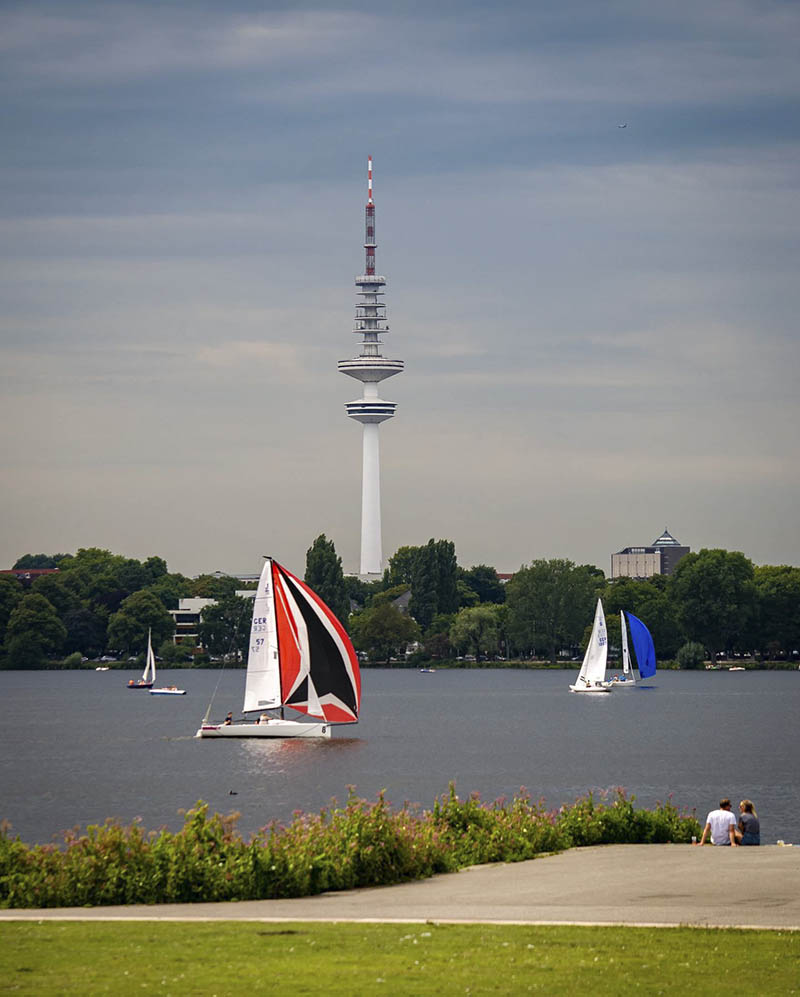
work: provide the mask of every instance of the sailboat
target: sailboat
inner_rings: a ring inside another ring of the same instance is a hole
[[[591,634],[580,671],[574,684],[569,687],[572,692],[583,693],[609,693],[611,684],[605,680],[608,644],[605,618],[601,600],[598,598]]]
[[[652,677],[656,671],[656,662],[654,645],[652,636],[645,624],[631,613],[621,611],[622,656],[623,660],[623,678],[615,677],[612,681],[614,688],[631,688],[636,686],[635,670],[630,656],[626,622],[626,614],[634,647],[635,656],[641,679]]]
[[[622,651],[623,673],[622,677],[616,676],[611,680],[615,688],[633,688],[636,684],[636,679],[634,669],[631,663],[628,640],[627,626],[625,619],[624,611],[620,611],[620,620],[622,644]]]
[[[151,642],[151,631],[149,628],[148,633],[148,638],[145,667],[141,678],[137,681],[129,680],[127,689],[151,689],[154,684],[156,675],[156,664]]]
[[[223,723],[209,722],[210,707],[197,732],[196,737],[303,737],[330,738],[332,726],[358,722],[361,686],[358,658],[348,635],[331,609],[303,582],[273,559],[266,557],[254,600],[243,709],[243,714],[260,714],[257,718],[234,721],[230,712]],[[287,707],[314,720],[290,719],[283,715]]]

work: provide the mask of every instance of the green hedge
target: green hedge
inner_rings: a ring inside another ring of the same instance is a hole
[[[322,810],[318,815],[297,815],[287,827],[274,822],[247,842],[235,832],[236,816],[209,815],[207,805],[201,802],[187,813],[181,831],[145,832],[138,821],[126,828],[111,820],[100,826],[89,826],[83,835],[67,833],[62,845],[28,846],[0,830],[0,907],[31,908],[265,899],[291,897],[413,880],[479,863],[523,860],[575,846],[609,843],[687,842],[701,831],[695,817],[680,813],[670,802],[649,810],[637,810],[621,790],[609,801],[595,802],[592,794],[556,811],[549,811],[522,792],[509,803],[500,800],[484,805],[475,794],[462,801],[452,785],[429,812],[411,807],[392,809],[382,795],[373,803],[351,795],[346,804]]]

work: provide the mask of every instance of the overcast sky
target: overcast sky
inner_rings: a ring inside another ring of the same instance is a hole
[[[742,550],[757,563],[800,563],[798,411],[800,8],[796,2],[730,0],[380,3],[294,2],[4,2],[0,8],[3,155],[0,167],[0,381],[0,561],[5,568],[24,552],[69,552],[94,544],[131,557],[164,556],[173,571],[256,571],[265,552],[302,572],[306,548],[321,531],[333,539],[347,571],[359,569],[361,428],[344,414],[361,385],[337,372],[337,361],[356,355],[354,275],[361,273],[367,154],[374,156],[379,272],[387,276],[385,355],[405,360],[406,371],[382,385],[381,395],[398,403],[397,417],[381,426],[384,555],[434,537],[454,540],[460,564],[488,563],[508,572],[535,558],[566,557],[609,570],[612,551],[653,541],[666,526],[684,545]]]

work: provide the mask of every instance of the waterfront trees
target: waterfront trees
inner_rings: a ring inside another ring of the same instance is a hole
[[[382,580],[366,583],[355,577],[341,575],[341,560],[323,533],[308,551],[306,579],[334,609],[337,589],[366,609],[374,609],[411,589],[409,613],[423,629],[424,654],[441,659],[456,655],[450,639],[457,612],[493,605],[504,595],[505,622],[497,618],[503,654],[544,652],[557,661],[563,649],[578,645],[592,618],[597,591],[602,588],[611,644],[619,644],[617,611],[622,608],[640,617],[652,632],[659,660],[673,658],[681,645],[690,640],[702,642],[707,651],[757,652],[770,659],[790,657],[800,648],[800,568],[783,565],[756,567],[740,552],[702,550],[683,559],[673,577],[657,576],[645,580],[617,579],[605,585],[600,569],[563,560],[537,561],[522,567],[508,586],[501,586],[494,568],[482,564],[466,570],[458,566],[453,541],[432,539],[425,545],[398,548]],[[162,609],[176,609],[182,596],[205,596],[225,605],[203,613],[204,642],[215,655],[246,648],[251,603],[235,599],[235,590],[244,586],[237,578],[214,573],[193,579],[169,573],[165,560],[155,555],[140,561],[90,546],[70,555],[30,554],[18,559],[19,570],[58,563],[58,571],[21,582],[9,575],[0,576],[0,667],[19,667],[10,660],[7,627],[12,613],[27,594],[42,596],[67,632],[59,644],[26,637],[18,632],[13,661],[31,668],[58,653],[77,652],[92,658],[110,649],[140,651],[146,638],[146,626],[134,623],[127,636],[118,614],[132,594],[147,593],[159,600]],[[384,643],[377,636],[380,616],[370,621],[371,646],[384,656],[387,642],[394,657],[403,642],[390,632]],[[116,623],[110,639],[108,629],[111,619]],[[337,610],[346,618],[343,601]]]
[[[450,630],[450,643],[459,650],[472,650],[476,659],[483,655],[495,655],[498,649],[499,635],[498,617],[495,606],[486,603],[462,609],[456,616]]]
[[[304,580],[337,616],[343,626],[347,627],[350,614],[350,602],[342,568],[341,558],[337,555],[334,543],[323,533],[317,537],[306,553],[306,564]]]
[[[669,582],[669,591],[676,604],[678,617],[689,640],[702,642],[714,661],[715,654],[736,645],[754,617],[756,597],[753,563],[740,552],[717,549],[703,549],[699,552],[687,554],[679,563]]]
[[[556,663],[559,649],[580,642],[587,622],[592,617],[599,588],[604,578],[594,566],[577,566],[571,561],[563,559],[534,560],[529,566],[523,566],[508,583],[506,597],[508,608],[508,632],[515,646],[525,651],[533,651],[538,645],[548,649],[551,662]]]
[[[484,564],[480,564],[467,569],[459,569],[458,579],[464,582],[478,597],[480,603],[502,604],[505,600],[505,588],[501,581],[495,568]]]
[[[782,652],[791,652],[800,648],[800,568],[783,566],[763,566],[754,568],[754,583],[756,599],[756,643],[761,652],[772,655]]]
[[[417,548],[411,564],[411,583],[412,595],[409,607],[409,612],[423,629],[427,629],[435,615],[439,613],[452,613],[458,609],[457,566],[455,547],[453,541],[430,539],[426,545]]]
[[[678,649],[684,641],[683,630],[678,618],[676,606],[668,591],[668,577],[659,575],[645,580],[622,578],[610,582],[602,595],[611,640],[618,646],[618,616],[620,609],[631,612],[642,620],[651,632],[660,659],[673,658]]]
[[[14,577],[0,576],[0,646],[4,641],[9,618],[12,612],[23,597],[24,593],[22,586]]]
[[[66,629],[52,606],[44,596],[36,593],[31,593],[24,596],[11,612],[6,631],[5,646],[7,651],[9,667],[22,669],[39,667],[47,658],[61,651],[66,635]]]
[[[110,617],[108,627],[108,641],[110,646],[126,654],[139,653],[146,645],[148,630],[152,630],[152,642],[155,647],[173,634],[175,626],[173,619],[164,607],[162,602],[151,592],[141,590],[132,594],[125,599],[117,612]]]
[[[397,609],[391,602],[383,602],[374,607],[366,609],[351,617],[351,633],[355,648],[366,653],[373,659],[389,663],[392,657],[403,655],[408,644],[420,637],[420,627],[411,617]]]
[[[246,655],[249,642],[251,617],[253,613],[253,604],[250,599],[233,594],[225,597],[203,609],[199,629],[200,643],[213,655],[227,655],[235,653],[238,658]]]

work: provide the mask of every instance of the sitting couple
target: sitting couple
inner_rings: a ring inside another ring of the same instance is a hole
[[[703,845],[710,834],[711,844],[720,846],[760,845],[760,823],[752,802],[745,799],[739,805],[740,815],[738,823],[731,809],[731,801],[727,798],[720,800],[719,809],[709,812],[699,845]]]

